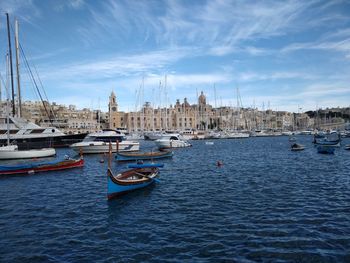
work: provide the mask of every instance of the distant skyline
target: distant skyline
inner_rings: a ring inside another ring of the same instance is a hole
[[[181,102],[185,96],[191,104],[197,103],[197,96],[203,90],[210,104],[220,106],[237,106],[236,91],[239,87],[243,107],[270,108],[274,110],[303,111],[329,107],[350,107],[350,2],[341,0],[323,1],[312,0],[308,1],[227,1],[223,0],[167,1],[154,0],[140,1],[107,0],[103,1],[83,0],[62,1],[48,0],[10,0],[0,2],[0,71],[4,79],[5,73],[7,42],[6,19],[5,12],[9,13],[13,28],[15,17],[20,23],[20,40],[27,57],[39,75],[50,101],[68,105],[73,104],[81,108],[107,109],[109,95],[112,91],[116,93],[120,111],[134,111],[141,97],[155,106],[175,103],[178,98]],[[37,100],[22,60],[22,100]],[[161,98],[159,94],[160,80],[163,85],[167,76],[166,101],[164,89]],[[136,96],[144,80],[143,96]]]

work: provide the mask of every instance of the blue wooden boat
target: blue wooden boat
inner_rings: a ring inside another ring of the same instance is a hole
[[[147,160],[151,160],[165,158],[169,158],[173,156],[173,152],[171,151],[158,151],[156,152],[118,152],[116,155],[115,159],[118,161],[128,161]]]
[[[156,167],[160,168],[164,167],[164,164],[162,163],[137,163],[133,164],[129,164],[128,167],[129,168],[149,168]]]
[[[335,148],[337,146],[329,145],[317,145],[317,149],[318,153],[327,154],[334,154]]]
[[[134,190],[146,187],[154,183],[159,172],[159,169],[156,167],[149,168],[138,168],[125,171],[115,176],[109,167],[107,171],[108,181],[107,196],[109,200],[113,198]]]

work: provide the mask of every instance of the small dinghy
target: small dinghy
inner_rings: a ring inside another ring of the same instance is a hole
[[[301,151],[305,149],[305,146],[297,143],[295,143],[291,145],[291,151]]]

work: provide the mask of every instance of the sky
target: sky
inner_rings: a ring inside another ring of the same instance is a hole
[[[50,102],[69,105],[73,104],[80,108],[92,108],[108,111],[108,98],[112,91],[116,94],[120,111],[132,111],[139,109],[142,102],[148,101],[155,107],[174,104],[178,98],[182,102],[185,96],[191,105],[197,103],[198,94],[203,91],[209,103],[215,106],[237,106],[237,100],[244,107],[256,107],[260,109],[284,110],[295,112],[331,107],[350,107],[350,1],[334,0],[329,1],[309,0],[260,1],[238,0],[191,0],[145,0],[132,1],[126,0],[70,0],[0,0],[0,70],[2,78],[6,83],[6,68],[7,34],[5,12],[9,13],[13,35],[15,17],[19,22],[19,40],[32,71],[39,76],[37,83],[42,83]],[[20,63],[22,94],[22,100],[38,100],[22,57]]]

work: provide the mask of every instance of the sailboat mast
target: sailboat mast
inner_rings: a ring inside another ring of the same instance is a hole
[[[7,133],[7,145],[10,145],[10,132],[9,121],[10,123],[9,116],[9,93],[8,89],[9,83],[9,56],[7,53],[6,58],[6,88],[5,86],[6,92],[6,115]]]
[[[9,18],[9,14],[7,13],[6,12],[7,21],[8,39],[9,54],[10,70],[11,85],[12,91],[12,113],[14,117],[15,115],[15,111],[14,88],[13,72],[12,59],[11,41],[10,30]]]
[[[20,82],[19,63],[19,46],[18,27],[18,20],[16,20],[15,23],[15,38],[16,56],[16,63],[17,81],[17,86],[18,104],[18,110],[17,108],[18,113],[18,117],[21,117],[22,110],[21,95]]]

